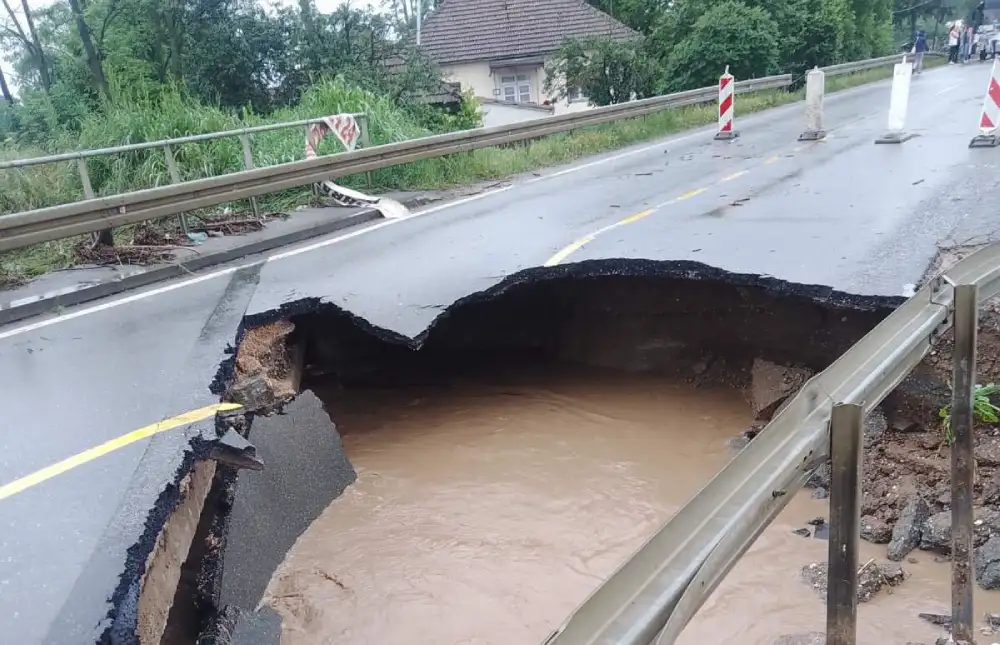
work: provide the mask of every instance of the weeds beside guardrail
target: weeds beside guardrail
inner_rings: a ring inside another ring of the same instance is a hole
[[[666,97],[609,107],[615,118],[594,119],[604,108],[549,119],[573,119],[579,125],[554,130],[560,134],[548,135],[519,146],[502,148],[490,147],[504,141],[459,149],[397,164],[381,164],[371,173],[375,190],[408,189],[430,189],[506,177],[543,166],[567,162],[580,157],[715,122],[715,87],[687,92],[688,100],[672,102]],[[43,246],[12,253],[0,253],[0,284],[25,279],[46,271],[71,265],[75,256],[72,239],[35,235],[25,244],[12,243],[8,229],[0,228],[0,249],[17,249],[49,239]],[[760,81],[742,82],[738,110],[742,115],[801,99],[801,91],[791,93],[783,89],[792,77],[785,75],[777,85],[761,87]],[[864,71],[852,74],[841,71],[827,81],[828,92],[885,78],[892,72],[886,65],[900,56],[880,58],[877,68],[868,61],[856,64]],[[265,204],[282,208],[311,199],[309,191],[304,188],[290,193],[284,192],[282,202]],[[345,177],[343,183],[357,187],[365,187],[359,178]],[[0,176],[5,172],[30,173],[32,169],[1,170],[9,164],[0,165]],[[130,231],[119,231],[119,241],[128,244]],[[70,153],[60,157],[76,163],[79,153]],[[253,130],[258,131],[300,124],[293,122]],[[165,142],[138,144],[148,150]],[[70,235],[79,235],[79,226],[70,228]],[[9,221],[12,215],[0,216],[0,222]],[[748,85],[754,86],[755,93],[747,94]],[[30,181],[30,176],[21,176],[20,181]],[[29,212],[17,213],[19,220]],[[194,140],[212,135],[195,135]],[[238,135],[241,131],[233,131],[228,136]]]

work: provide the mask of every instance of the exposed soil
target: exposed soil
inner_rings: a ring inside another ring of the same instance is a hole
[[[301,353],[288,341],[297,326],[286,320],[280,320],[247,330],[239,346],[235,361],[235,377],[226,395],[226,400],[240,403],[249,410],[266,412],[292,399],[297,394]]]
[[[887,399],[883,406],[888,421],[884,433],[865,450],[862,513],[869,525],[862,537],[878,543],[887,541],[887,528],[896,525],[905,507],[918,498],[926,502],[926,520],[918,519],[921,548],[947,555],[951,524],[942,513],[950,509],[950,452],[940,411],[950,405],[952,373],[953,336],[949,331],[919,366]],[[978,547],[1000,530],[997,514],[1000,510],[1000,430],[996,425],[977,421],[975,429],[976,479],[974,489],[974,503],[979,523],[976,528],[975,542]],[[1000,381],[1000,301],[994,299],[980,308],[976,383],[985,384]],[[942,250],[927,276],[935,276],[979,247],[964,246]],[[812,483],[823,484],[822,475]]]

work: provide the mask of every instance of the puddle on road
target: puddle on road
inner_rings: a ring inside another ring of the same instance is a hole
[[[517,376],[493,374],[488,384],[472,381],[451,387],[320,392],[342,430],[345,450],[360,478],[302,535],[272,580],[264,600],[284,618],[283,645],[538,644],[732,456],[727,441],[750,424],[750,412],[739,392],[724,388],[695,388],[664,378],[576,368]],[[798,496],[741,561],[687,629],[678,643],[770,645],[778,635],[823,629],[824,603],[798,578],[801,565],[826,559],[827,542],[791,534],[810,518],[827,513],[826,502],[809,499],[808,493]],[[948,568],[917,551],[918,564],[903,563],[913,576],[890,594],[860,606],[860,643],[931,643],[940,632],[917,617],[917,612],[944,610],[948,596]],[[884,556],[884,548],[866,544],[863,558]],[[980,600],[977,610],[992,609]]]

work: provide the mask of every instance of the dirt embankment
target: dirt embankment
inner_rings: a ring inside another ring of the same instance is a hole
[[[950,449],[942,416],[950,405],[952,373],[953,336],[949,331],[925,359],[866,421],[862,511],[862,538],[876,544],[886,544],[886,558],[900,563],[917,555],[914,550],[923,551],[942,562],[950,555],[951,517]],[[974,531],[976,580],[983,589],[1000,589],[1000,427],[981,418],[975,424],[976,477],[974,486],[975,524]],[[1000,383],[1000,299],[985,304],[980,311],[977,369],[977,384]],[[936,275],[976,249],[966,247],[944,251],[928,272],[928,278]],[[816,497],[828,496],[829,468],[820,467],[809,482]]]

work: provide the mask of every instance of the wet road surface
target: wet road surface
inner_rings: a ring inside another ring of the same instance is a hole
[[[974,233],[984,240],[993,234],[988,206],[1000,195],[995,174],[996,150],[967,150],[988,70],[976,65],[930,72],[914,82],[909,119],[919,137],[897,147],[872,144],[883,128],[889,84],[882,83],[828,96],[826,116],[830,141],[800,145],[794,140],[802,128],[801,103],[737,120],[742,136],[732,143],[714,142],[706,129],[513,181],[508,187],[428,209],[410,219],[383,222],[283,252],[36,321],[0,329],[0,399],[7,421],[0,431],[0,486],[107,440],[217,400],[207,389],[244,312],[254,315],[303,297],[324,298],[394,332],[414,337],[446,306],[523,268],[540,266],[562,253],[561,264],[594,258],[694,259],[723,268],[871,293],[898,295],[905,282],[916,282],[940,241]],[[0,501],[0,617],[12,642],[83,642],[97,632],[129,547],[141,537],[147,513],[180,465],[190,438],[208,430],[200,423],[134,443]],[[601,235],[593,234],[628,217],[629,222]],[[566,249],[588,235],[594,238],[565,254]],[[956,200],[950,187],[964,187]]]

